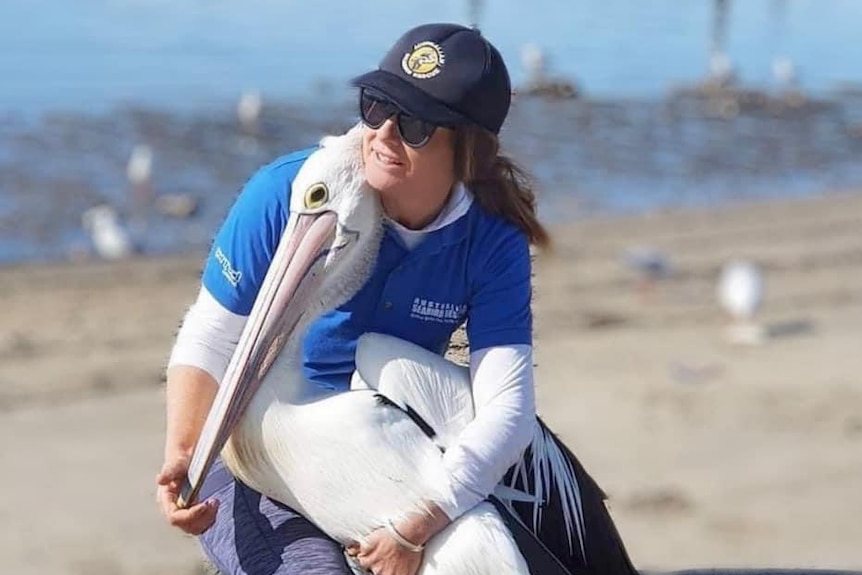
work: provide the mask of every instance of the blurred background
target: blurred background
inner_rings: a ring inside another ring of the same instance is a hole
[[[163,368],[180,318],[196,293],[201,263],[212,236],[244,181],[269,160],[345,129],[358,119],[350,77],[372,68],[403,30],[425,21],[477,24],[507,60],[516,93],[502,144],[535,177],[541,219],[554,231],[555,249],[536,260],[536,310],[539,409],[606,489],[621,532],[639,569],[669,570],[693,567],[806,567],[862,569],[862,359],[862,45],[862,2],[855,0],[494,0],[393,1],[151,0],[1,0],[0,19],[0,292],[7,305],[0,327],[0,462],[9,484],[0,497],[0,555],[15,573],[191,573],[201,569],[195,543],[164,526],[152,503],[152,478],[160,465]]]

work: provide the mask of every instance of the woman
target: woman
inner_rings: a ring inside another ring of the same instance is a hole
[[[399,39],[376,70],[353,80],[360,90],[360,114],[365,127],[362,149],[366,181],[378,192],[386,215],[386,228],[373,274],[351,301],[313,323],[304,339],[304,366],[308,377],[324,387],[347,390],[353,369],[357,337],[370,330],[394,335],[442,354],[454,329],[466,320],[471,349],[470,366],[477,416],[444,456],[453,494],[452,501],[430,505],[431,512],[375,532],[346,551],[376,575],[416,573],[424,544],[451,521],[486,498],[531,441],[535,420],[532,366],[529,243],[545,246],[549,238],[536,218],[533,195],[517,168],[498,153],[497,136],[508,112],[511,92],[508,73],[499,52],[476,31],[456,25],[432,24],[412,29]],[[158,501],[169,522],[186,532],[199,535],[206,552],[221,571],[228,573],[349,574],[341,549],[295,512],[236,481],[218,464],[205,482],[203,502],[184,510],[176,507],[177,488],[187,472],[189,458],[287,219],[286,191],[310,150],[283,157],[258,172],[247,184],[215,239],[203,276],[202,288],[177,337],[168,370],[165,462],[158,481]]]

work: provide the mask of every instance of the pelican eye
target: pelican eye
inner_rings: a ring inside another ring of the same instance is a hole
[[[329,195],[327,187],[322,182],[311,186],[306,190],[304,201],[306,209],[314,209],[323,206],[329,200]]]

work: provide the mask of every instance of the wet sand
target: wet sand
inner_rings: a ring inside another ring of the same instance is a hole
[[[569,444],[610,495],[612,512],[637,568],[666,570],[690,567],[810,567],[862,569],[862,347],[862,193],[804,200],[742,205],[715,210],[585,221],[555,229],[556,252],[539,257],[536,267],[536,331],[538,396],[540,413]],[[0,554],[9,573],[196,573],[201,567],[196,543],[163,524],[154,503],[154,476],[160,464],[163,427],[163,368],[181,315],[196,293],[202,255],[185,257],[139,259],[116,264],[84,263],[0,268],[0,293],[6,305],[0,331],[0,464],[5,471],[0,503]],[[715,303],[714,288],[722,262],[729,257],[749,257],[763,266],[767,290],[762,319],[770,338],[758,347],[731,346],[723,337],[726,320]],[[651,246],[665,253],[673,273],[648,286],[624,262],[624,252],[635,246]]]

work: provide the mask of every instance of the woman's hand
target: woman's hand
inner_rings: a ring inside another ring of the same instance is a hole
[[[156,499],[164,515],[170,524],[189,534],[199,535],[207,530],[215,521],[219,502],[213,499],[182,509],[178,507],[177,502],[181,487],[187,475],[189,464],[189,456],[185,455],[167,457],[162,468],[156,479],[157,486]]]
[[[157,487],[156,500],[168,522],[189,534],[198,535],[207,530],[215,521],[219,501],[211,500],[181,510],[177,505],[180,489],[187,476],[191,455],[218,390],[218,383],[208,372],[192,366],[176,365],[167,370],[166,403],[167,423],[166,427],[164,464],[156,479]]]
[[[416,575],[423,558],[424,552],[410,549],[401,543],[384,527],[374,531],[361,543],[356,543],[346,548],[347,553],[358,560],[361,566],[375,575]],[[393,529],[410,545],[422,547],[437,533],[447,526],[451,521],[436,503],[426,502],[427,513],[411,515],[397,525],[389,524],[388,527]]]
[[[385,529],[381,528],[374,531],[360,544],[355,544],[347,547],[347,553],[358,560],[359,564],[374,575],[413,575],[417,573],[424,553],[409,550],[402,546],[389,535]]]

